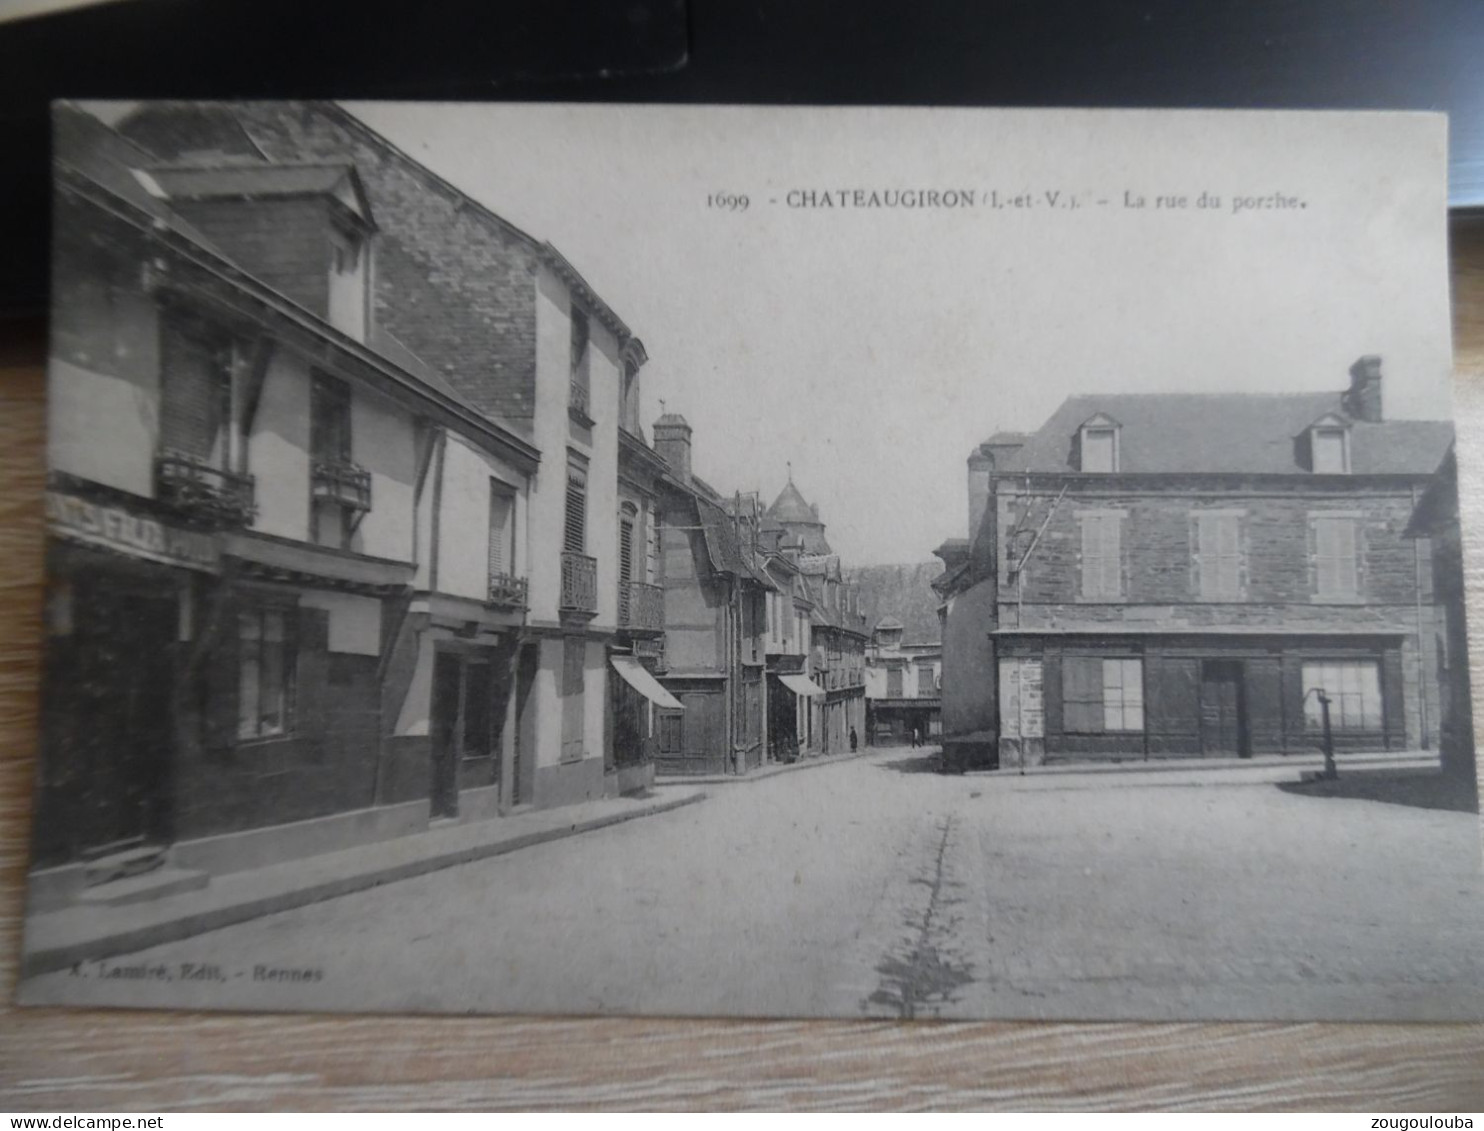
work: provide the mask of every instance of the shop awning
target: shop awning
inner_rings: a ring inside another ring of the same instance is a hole
[[[812,697],[821,697],[826,695],[825,691],[807,677],[801,674],[780,674],[778,678],[787,687],[797,695]]]
[[[682,704],[677,700],[634,658],[627,656],[613,656],[610,660],[615,670],[627,683],[657,706],[672,710],[684,710]]]

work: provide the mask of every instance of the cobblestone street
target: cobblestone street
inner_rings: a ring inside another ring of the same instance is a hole
[[[1484,1019],[1484,894],[1476,816],[1365,800],[1302,795],[1239,770],[944,777],[930,771],[931,755],[905,749],[716,789],[699,805],[356,894],[37,980],[60,991],[66,979],[133,965],[164,966],[170,982],[120,978],[94,987],[101,999],[122,1004],[190,1003],[193,986],[177,977],[182,964],[211,964],[227,982],[210,987],[210,1001],[253,1008],[431,1009],[452,1001],[472,1010],[923,1017],[1324,1019]],[[254,969],[321,971],[319,980],[283,982],[256,978]]]

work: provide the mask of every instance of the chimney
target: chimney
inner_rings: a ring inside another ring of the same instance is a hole
[[[1350,369],[1352,384],[1342,400],[1346,411],[1356,420],[1377,423],[1383,421],[1382,400],[1382,358],[1375,355],[1367,355],[1358,359]]]
[[[971,547],[977,539],[990,499],[990,479],[994,464],[993,456],[986,450],[987,445],[981,445],[968,457],[968,500],[969,542]]]
[[[653,448],[665,460],[673,474],[684,483],[689,484],[691,479],[692,430],[682,415],[667,412],[653,424]]]

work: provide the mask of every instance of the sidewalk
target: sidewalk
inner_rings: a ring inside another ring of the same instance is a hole
[[[147,902],[113,906],[73,906],[27,918],[21,968],[21,979],[69,967],[76,962],[128,953],[373,887],[674,809],[705,799],[702,790],[667,788],[644,798],[615,798],[432,829],[409,836],[261,868],[213,877],[208,887]]]
[[[998,777],[1067,774],[1106,774],[1267,771],[1290,771],[1296,776],[1302,771],[1322,769],[1324,765],[1323,753],[1316,751],[1282,755],[1264,755],[1247,758],[1223,757],[1201,758],[1163,758],[1068,762],[1020,767],[1012,764],[995,769],[966,770],[964,776]],[[1392,751],[1337,753],[1335,759],[1339,772],[1343,774],[1347,767],[1374,769],[1440,768],[1440,758],[1437,750]]]
[[[655,778],[657,786],[740,784],[759,781],[777,775],[820,766],[839,764],[872,754],[882,752],[882,748],[862,747],[856,751],[837,754],[806,756],[792,763],[773,762],[764,764],[745,774],[699,775],[660,775]]]

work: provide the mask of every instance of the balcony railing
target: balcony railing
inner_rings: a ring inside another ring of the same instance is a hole
[[[354,511],[365,512],[371,510],[371,476],[369,471],[349,462],[316,460],[312,468],[312,491],[314,499],[338,503]]]
[[[563,551],[561,558],[561,580],[559,608],[563,612],[595,614],[597,610],[597,559],[585,555]]]
[[[492,606],[513,609],[525,609],[528,605],[528,582],[526,578],[503,574],[492,574],[489,579],[487,603]]]
[[[168,452],[157,457],[155,465],[156,492],[158,499],[185,519],[197,524],[220,528],[247,526],[256,515],[254,480],[251,475],[236,473],[211,465],[202,458],[177,452]]]
[[[632,632],[662,632],[664,628],[664,590],[661,586],[640,582],[631,582],[620,586],[618,625]]]

